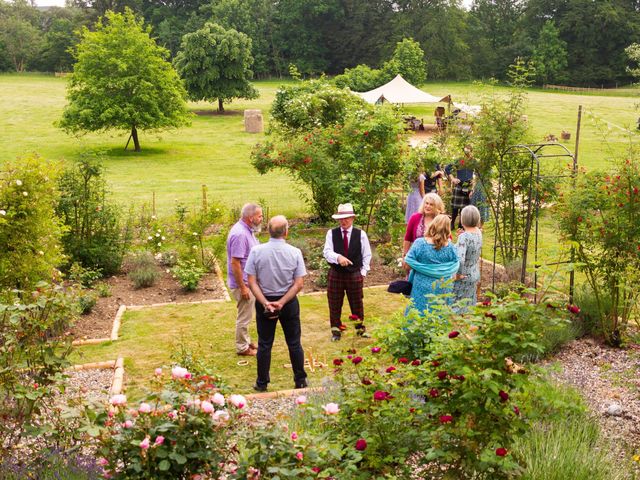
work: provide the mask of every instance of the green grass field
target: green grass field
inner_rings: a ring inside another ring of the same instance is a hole
[[[127,312],[124,316],[118,341],[100,345],[79,347],[75,350],[72,360],[75,364],[114,359],[119,356],[125,357],[126,384],[132,395],[138,395],[151,380],[155,367],[172,365],[170,357],[181,343],[185,345],[221,375],[223,380],[238,393],[249,393],[256,378],[256,362],[254,357],[240,357],[235,354],[235,320],[236,310],[234,302],[168,306]],[[355,337],[352,322],[341,342],[331,342],[326,294],[299,296],[301,305],[302,343],[307,356],[311,354],[318,360],[328,365],[324,368],[316,368],[314,373],[307,369],[311,386],[320,386],[321,379],[328,375],[332,368],[332,359],[353,346],[357,349],[365,348],[372,340]],[[375,331],[375,326],[396,311],[400,312],[406,300],[400,295],[390,294],[381,289],[365,289],[365,302],[366,322],[371,331]],[[282,330],[278,327],[273,349],[270,391],[293,388],[292,370],[283,366],[290,363]],[[250,331],[253,340],[258,340],[253,322]],[[248,365],[237,365],[241,360],[248,360]]]
[[[265,81],[255,82],[262,96],[254,101],[237,101],[227,105],[227,115],[194,115],[192,126],[159,134],[141,133],[142,153],[124,152],[124,147],[129,132],[92,134],[77,138],[68,136],[52,125],[58,119],[65,104],[65,86],[68,79],[42,75],[0,75],[0,150],[2,154],[0,161],[33,152],[52,159],[75,160],[86,150],[102,151],[105,155],[109,182],[117,200],[125,204],[150,203],[155,191],[158,213],[170,213],[177,200],[190,205],[199,201],[201,186],[206,183],[211,200],[218,200],[228,206],[238,206],[246,201],[263,199],[273,213],[278,212],[293,216],[305,212],[305,206],[293,184],[285,174],[273,173],[263,176],[258,175],[250,164],[249,157],[252,146],[264,136],[244,133],[242,111],[248,108],[262,109],[267,124],[270,105],[281,81]],[[563,129],[572,132],[572,139],[566,144],[573,152],[577,109],[580,104],[584,107],[580,149],[580,163],[590,168],[606,168],[607,163],[617,155],[622,155],[635,133],[630,134],[616,127],[607,127],[602,119],[633,131],[638,113],[633,89],[621,89],[618,97],[610,90],[600,95],[550,92],[532,89],[529,95],[528,114],[533,137],[540,140],[550,132],[559,137]],[[477,103],[483,88],[471,83],[428,83],[422,88],[435,95],[451,94],[455,101]],[[406,110],[431,122],[434,106],[407,106]],[[199,103],[190,105],[194,111],[214,111],[214,105]]]

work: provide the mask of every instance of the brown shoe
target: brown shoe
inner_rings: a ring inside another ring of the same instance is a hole
[[[255,350],[250,347],[248,347],[248,348],[241,352],[238,352],[237,355],[242,356],[256,356],[257,350]]]
[[[250,348],[257,351],[257,345],[252,342],[250,343],[249,344],[249,348]]]

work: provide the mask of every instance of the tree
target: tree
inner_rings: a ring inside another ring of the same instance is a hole
[[[552,20],[548,20],[544,25],[540,33],[538,43],[534,51],[533,59],[538,77],[545,83],[549,81],[552,82],[566,78],[565,72],[568,64],[567,57],[566,43],[559,37],[559,31]]]
[[[169,51],[157,45],[149,35],[150,29],[143,26],[142,20],[137,20],[132,11],[127,8],[123,14],[107,12],[106,19],[100,18],[93,32],[84,27],[81,33],[81,40],[74,53],[77,62],[67,90],[68,103],[57,126],[70,133],[82,133],[114,129],[119,130],[130,130],[136,152],[140,150],[138,130],[155,130],[180,127],[188,123],[188,112],[185,100],[186,92],[176,72],[166,60]]]
[[[419,43],[410,38],[406,38],[398,42],[392,58],[384,64],[382,70],[391,78],[400,73],[408,82],[416,85],[420,85],[424,83],[426,79],[426,62],[424,58],[424,53]]]
[[[636,43],[633,43],[624,50],[630,60],[637,66],[633,67],[627,67],[627,71],[636,79],[640,78],[640,44]]]
[[[202,29],[184,36],[181,49],[175,59],[176,68],[184,80],[190,99],[210,101],[218,100],[218,112],[224,112],[223,103],[234,98],[244,98],[249,99],[258,97],[258,91],[248,82],[253,75],[251,68],[253,61],[251,53],[251,40],[248,36],[233,29],[226,30],[222,27],[214,23],[207,23]]]
[[[26,68],[29,61],[36,57],[40,50],[41,41],[39,32],[31,23],[17,16],[13,15],[0,19],[0,41],[4,46],[5,53],[9,57],[16,72],[23,72]]]

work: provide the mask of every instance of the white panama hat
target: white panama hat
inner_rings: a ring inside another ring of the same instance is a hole
[[[337,213],[331,216],[334,219],[340,219],[352,217],[356,217],[353,207],[351,203],[346,203],[344,204],[340,204],[337,209]]]

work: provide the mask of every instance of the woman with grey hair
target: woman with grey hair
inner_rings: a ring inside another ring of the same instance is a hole
[[[482,233],[479,227],[481,220],[479,209],[472,205],[468,205],[462,209],[460,216],[460,221],[464,231],[458,236],[458,240],[456,246],[458,255],[460,262],[460,266],[455,279],[453,291],[455,304],[454,309],[460,313],[465,313],[468,309],[470,305],[475,306],[477,299],[477,285],[480,278],[480,258],[482,243]]]

